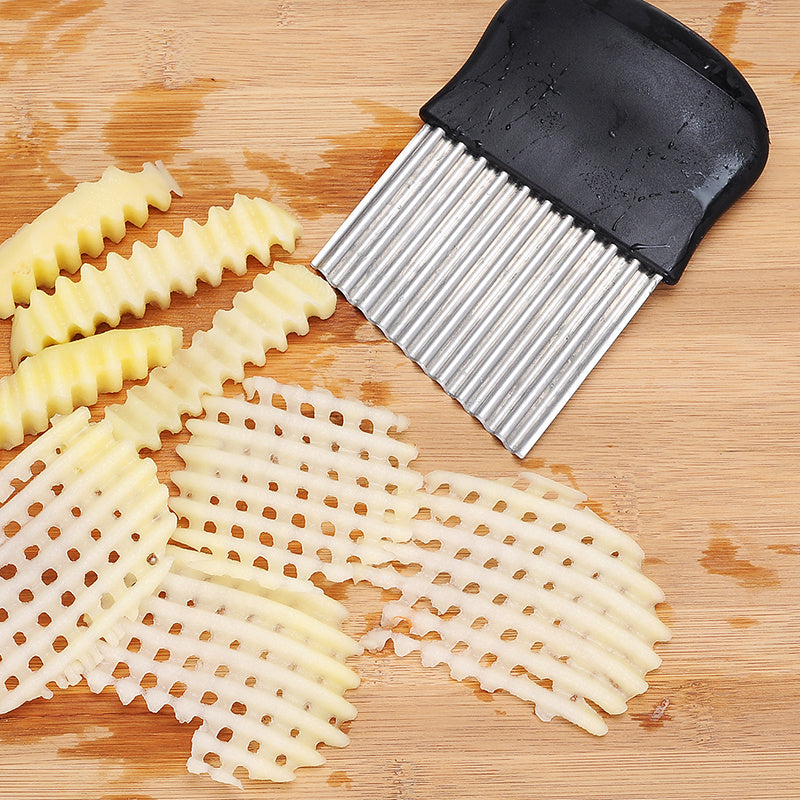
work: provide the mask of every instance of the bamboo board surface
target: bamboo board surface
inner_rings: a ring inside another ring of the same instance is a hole
[[[667,593],[659,612],[674,638],[657,649],[664,663],[601,740],[560,721],[541,723],[525,703],[451,680],[442,669],[424,670],[415,656],[365,655],[352,660],[363,682],[349,697],[358,709],[347,749],[325,749],[326,763],[281,786],[246,780],[243,792],[185,772],[193,725],[179,725],[168,713],[150,714],[139,700],[124,708],[111,691],[94,697],[83,684],[0,717],[0,797],[17,800],[55,796],[91,800],[196,800],[200,798],[550,798],[562,800],[660,800],[800,798],[800,532],[798,525],[800,446],[800,270],[797,241],[800,182],[799,0],[661,0],[660,7],[711,40],[743,70],[764,104],[773,139],[770,163],[757,185],[711,230],[677,287],[658,289],[524,461],[515,459],[345,302],[260,370],[275,378],[383,404],[410,417],[409,439],[419,446],[418,470],[451,469],[494,478],[532,469],[583,490],[598,513],[639,540],[646,553],[645,570]],[[209,205],[229,205],[237,190],[286,205],[302,222],[305,236],[288,261],[307,264],[418,127],[417,109],[459,68],[499,5],[489,0],[296,0],[247,3],[231,0],[6,0],[0,3],[0,166],[0,237],[7,237],[81,181],[96,180],[108,164],[135,170],[146,160],[163,159],[181,184],[185,195],[112,248],[125,255],[136,238],[152,244],[160,227],[179,233],[185,216],[204,222]],[[262,269],[254,262],[244,278],[226,275],[220,288],[202,286],[193,298],[176,297],[170,310],[151,309],[141,323],[182,324],[186,341]],[[344,585],[336,593],[352,612],[348,630],[358,636],[380,608],[381,593]],[[178,433],[154,456],[163,480],[181,466],[174,447],[187,436]],[[0,375],[10,372],[8,320],[0,322]],[[122,395],[102,398],[94,417]]]

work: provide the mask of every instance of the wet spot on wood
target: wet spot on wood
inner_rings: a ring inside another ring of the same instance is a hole
[[[325,587],[325,593],[330,597],[340,602],[345,601],[349,595],[349,591],[352,586],[352,582],[347,582],[345,583],[328,583]]]
[[[493,694],[483,689],[477,680],[469,678],[462,681],[462,682],[471,689],[475,697],[482,702],[486,703],[490,703],[494,701],[494,697]]]
[[[347,213],[356,205],[417,131],[421,124],[416,116],[374,101],[358,101],[354,105],[372,117],[372,122],[351,133],[333,136],[327,139],[331,146],[319,153],[324,166],[305,171],[271,155],[253,150],[245,150],[246,165],[250,169],[264,174],[272,184],[290,197],[293,211],[301,217],[315,219],[327,213]]]
[[[0,78],[7,78],[12,69],[36,60],[62,59],[66,51],[73,52],[82,49],[99,24],[99,17],[94,13],[106,6],[104,0],[64,0],[53,2],[38,0],[23,2],[19,0],[6,0],[0,4],[0,20],[11,23],[10,36],[0,44]],[[21,27],[16,30],[15,23]]]
[[[370,381],[368,380],[361,383],[360,389],[361,401],[372,405],[389,406],[392,398],[392,391],[391,384],[387,381]]]
[[[740,548],[728,538],[721,536],[713,536],[699,563],[710,573],[734,578],[744,588],[764,588],[778,585],[777,577],[773,570],[754,564],[749,561],[738,556]]]
[[[732,49],[736,42],[739,24],[748,4],[742,0],[735,0],[725,4],[715,22],[710,38],[712,44],[718,49],[724,52]]]
[[[0,19],[11,21],[30,21],[46,19],[51,25],[82,18],[105,5],[105,0],[50,0],[27,0],[23,2],[16,0],[4,0],[0,5]]]
[[[748,617],[741,616],[737,617],[733,617],[728,620],[729,624],[736,628],[742,629],[751,627],[758,624],[758,620]]]
[[[642,728],[649,731],[655,730],[663,726],[664,723],[673,719],[668,712],[670,705],[670,699],[664,698],[654,707],[650,713],[644,713],[632,714],[632,718],[637,721]]]
[[[368,321],[361,320],[353,333],[352,338],[358,342],[369,342],[384,341],[386,338],[379,328]]]
[[[563,482],[565,479],[572,488],[578,489],[578,487],[573,468],[565,464],[551,464],[550,468],[554,475]]]
[[[26,212],[25,218],[5,219],[1,222],[3,235],[10,235],[24,222],[28,222],[62,197],[65,193],[74,189],[77,182],[74,177],[61,170],[53,159],[53,153],[57,151],[60,138],[70,132],[70,122],[59,125],[34,116],[30,109],[18,106],[14,110],[14,124],[0,139],[0,164],[4,165],[3,173],[4,191],[10,196],[24,198],[29,194],[31,184],[40,187],[38,195],[40,201],[35,208]]]
[[[368,630],[379,627],[382,615],[381,612],[368,612],[364,614],[364,621],[366,625]]]
[[[327,780],[328,785],[338,788],[339,787],[343,787],[350,789],[352,785],[352,781],[345,771],[336,771],[331,773]]]
[[[800,544],[782,544],[780,545],[772,545],[768,546],[768,549],[782,555],[800,555]]]
[[[119,96],[111,110],[111,117],[102,130],[110,153],[116,163],[127,164],[126,159],[133,158],[137,161],[160,159],[168,163],[179,151],[183,141],[194,133],[196,121],[209,93],[221,85],[210,80],[199,80],[174,89],[165,88],[162,83],[153,83],[141,86]]]
[[[160,775],[183,775],[185,771],[185,753],[191,749],[191,740],[197,725],[178,722],[168,707],[155,715],[148,710],[142,698],[138,697],[128,707],[123,707],[113,692],[90,696],[84,704],[88,717],[96,721],[97,736],[72,745],[61,746],[58,750],[59,757],[70,759],[81,758],[97,763],[105,760],[129,762],[133,771],[139,772],[142,763],[156,763]],[[141,736],[141,731],[146,728],[147,736]]]
[[[193,197],[208,197],[209,204],[219,204],[220,187],[235,186],[246,194],[259,195],[259,187],[253,187],[253,191],[249,192],[236,183],[231,163],[221,158],[203,157],[186,162],[185,172],[191,176],[191,193]]]
[[[602,503],[591,498],[588,498],[579,505],[582,507],[587,508],[605,520],[607,515]]]
[[[728,2],[722,9],[715,21],[713,29],[709,39],[714,46],[734,62],[738,68],[742,69],[752,66],[751,62],[733,58],[733,53],[737,40],[739,27],[748,4],[742,0],[736,0]]]
[[[541,458],[535,458],[530,456],[525,459],[524,468],[536,471],[540,471],[544,469],[546,465],[546,461]]]
[[[7,742],[15,746],[51,741],[59,758],[84,760],[96,763],[107,761],[129,763],[131,772],[139,772],[142,763],[153,763],[162,776],[185,774],[185,753],[190,749],[190,741],[196,726],[179,723],[168,711],[152,714],[139,697],[130,706],[123,706],[113,691],[96,695],[76,689],[56,692],[52,699],[31,701],[9,713],[6,718],[14,724],[9,729]],[[7,738],[3,734],[5,726],[0,726],[0,742]],[[148,736],[140,736],[145,727]]]
[[[0,19],[7,21],[23,21],[30,20],[46,12],[53,7],[53,3],[48,0],[27,0],[27,2],[22,3],[17,0],[6,0],[0,4]]]

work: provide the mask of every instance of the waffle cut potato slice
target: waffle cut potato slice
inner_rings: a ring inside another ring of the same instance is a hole
[[[96,256],[102,252],[105,238],[118,242],[125,236],[127,221],[141,227],[148,219],[150,205],[164,212],[171,206],[172,194],[183,195],[180,188],[163,163],[145,163],[140,173],[125,172],[113,166],[108,167],[98,181],[82,183],[0,245],[0,317],[7,318],[15,311],[15,305],[26,303],[37,286],[52,287],[60,270],[73,273],[81,267],[83,255]]]
[[[290,333],[305,334],[309,331],[309,318],[313,316],[325,319],[334,313],[337,296],[327,282],[303,266],[277,262],[269,273],[257,275],[250,290],[240,292],[233,298],[233,308],[216,311],[210,329],[196,332],[189,347],[179,351],[167,366],[152,370],[146,384],[135,386],[129,391],[124,402],[107,408],[106,417],[119,437],[132,441],[138,449],[158,450],[161,445],[160,436],[163,431],[178,432],[183,426],[182,416],[197,417],[202,411],[203,395],[220,395],[227,380],[242,381],[247,363],[264,366],[269,349],[286,350]]]
[[[485,691],[504,690],[534,704],[536,715],[544,721],[559,716],[598,736],[608,731],[600,710],[613,714],[623,713],[630,698],[647,690],[646,674],[661,664],[653,644],[669,640],[669,631],[655,614],[655,605],[663,600],[662,590],[641,573],[641,552],[634,542],[586,508],[572,506],[576,496],[553,487],[553,482],[524,475],[514,484],[437,471],[426,477],[429,499],[413,527],[413,542],[388,544],[394,564],[374,571],[371,581],[379,586],[401,590],[401,598],[384,606],[380,626],[361,639],[367,650],[379,650],[391,641],[398,656],[419,650],[424,666],[446,665],[455,680],[476,679]]]
[[[7,449],[21,444],[26,434],[44,431],[54,416],[68,414],[78,406],[90,406],[97,402],[100,393],[120,391],[125,380],[143,379],[151,368],[168,364],[182,343],[182,329],[170,326],[154,326],[145,328],[113,330],[51,347],[24,361],[15,372],[0,379],[0,447]]]
[[[125,705],[140,695],[153,713],[169,706],[180,722],[203,721],[193,736],[188,768],[194,774],[207,774],[216,781],[241,787],[243,772],[251,778],[283,782],[293,780],[297,768],[325,763],[319,744],[343,748],[350,741],[340,725],[356,717],[356,709],[343,695],[358,685],[358,675],[344,663],[361,648],[341,630],[345,609],[311,584],[171,547],[174,558],[170,571],[142,609],[140,619],[127,625],[125,638],[116,646],[104,646],[104,660],[86,675],[90,688],[96,692],[112,685]]]
[[[100,663],[99,641],[117,642],[121,620],[138,618],[140,605],[163,580],[169,565],[165,547],[175,528],[175,518],[167,506],[168,490],[158,482],[156,467],[152,460],[140,458],[130,443],[116,441],[108,423],[91,424],[87,409],[57,419],[49,430],[33,442],[0,471],[0,713],[7,712],[32,699],[52,696],[53,686],[64,688],[78,682],[85,671]]]
[[[187,422],[191,438],[176,449],[186,465],[184,470],[171,474],[180,494],[171,498],[171,507],[180,519],[179,541],[196,550],[266,569],[274,574],[308,578],[320,573],[333,582],[359,579],[362,565],[381,564],[387,557],[381,541],[409,538],[409,522],[418,510],[422,476],[408,466],[418,453],[414,447],[394,437],[408,425],[406,419],[384,408],[370,407],[356,400],[342,400],[323,389],[307,390],[259,376],[245,380],[245,396],[204,398],[205,417]]]
[[[276,244],[291,253],[301,232],[300,224],[285,210],[262,199],[237,194],[229,210],[215,205],[209,210],[207,221],[203,226],[192,220],[185,220],[182,234],[177,237],[166,231],[160,231],[156,246],[150,247],[136,241],[128,258],[110,252],[103,270],[87,264],[82,267],[78,281],[62,276],[56,279],[53,293],[37,290],[31,294],[29,306],[17,309],[13,319],[10,343],[12,362],[16,367],[22,358],[35,354],[50,345],[68,341],[76,335],[90,336],[103,323],[116,327],[124,313],[141,319],[149,303],[164,309],[169,306],[172,293],[179,292],[187,296],[194,296],[199,280],[218,287],[224,268],[242,276],[246,271],[248,256],[254,256],[263,264],[270,264],[270,248]]]

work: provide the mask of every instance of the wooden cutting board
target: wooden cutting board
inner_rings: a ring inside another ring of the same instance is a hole
[[[798,526],[800,446],[800,268],[797,243],[800,175],[799,0],[661,0],[660,5],[725,51],[746,74],[764,104],[772,135],[771,161],[758,184],[706,237],[679,286],[658,289],[522,464],[508,453],[342,299],[334,316],[269,360],[262,371],[279,379],[385,405],[408,416],[422,471],[441,467],[496,478],[530,468],[584,491],[599,514],[637,538],[647,554],[645,570],[668,595],[658,612],[674,633],[647,691],[598,740],[561,721],[542,723],[516,698],[487,693],[390,652],[353,659],[363,683],[349,696],[358,708],[347,749],[325,749],[327,761],[284,786],[247,781],[242,792],[185,772],[193,725],[180,725],[167,713],[151,715],[140,701],[124,708],[112,693],[92,696],[83,684],[0,717],[0,797],[17,800],[57,796],[89,800],[223,798],[537,798],[622,800],[800,798],[800,532]],[[499,4],[493,0],[297,0],[244,3],[239,0],[6,0],[0,3],[0,166],[0,237],[9,235],[81,181],[97,179],[108,163],[135,170],[146,160],[165,160],[186,193],[113,248],[124,254],[136,238],[152,244],[160,227],[179,233],[185,216],[204,221],[209,205],[228,205],[237,191],[278,201],[296,213],[306,232],[292,262],[307,263],[418,127],[417,110],[461,65]],[[148,314],[143,322],[182,324],[186,341],[260,271],[255,263],[247,274]],[[348,629],[357,636],[379,609],[380,593],[343,586],[336,594],[353,612]],[[163,481],[181,464],[174,451],[183,434],[166,438],[155,457]],[[9,373],[9,320],[0,323],[0,374]]]

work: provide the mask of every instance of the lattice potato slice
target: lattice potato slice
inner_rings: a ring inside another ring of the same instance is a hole
[[[118,243],[125,235],[126,221],[141,227],[149,217],[149,205],[165,211],[170,207],[172,194],[182,195],[180,188],[161,161],[154,163],[145,163],[139,173],[124,172],[113,166],[108,167],[98,181],[82,183],[0,245],[0,317],[8,317],[14,312],[15,304],[26,302],[37,286],[52,286],[60,270],[75,272],[81,265],[83,255],[97,256],[103,251],[105,237]]]
[[[208,775],[219,782],[240,786],[242,770],[255,780],[291,781],[297,768],[325,763],[319,743],[342,748],[350,742],[340,725],[356,717],[356,709],[343,695],[358,685],[358,675],[344,663],[361,648],[340,630],[345,608],[307,582],[272,576],[260,570],[170,547],[175,560],[167,577],[143,608],[139,620],[128,625],[126,638],[118,645],[104,647],[104,661],[86,676],[90,688],[97,693],[111,684],[124,704],[141,695],[152,712],[170,706],[179,722],[189,722],[199,717],[203,722],[193,736],[189,772]]]
[[[53,416],[67,414],[79,406],[90,406],[97,402],[99,393],[120,391],[124,381],[144,378],[152,367],[167,365],[182,344],[182,329],[170,326],[153,326],[144,328],[113,330],[51,347],[24,361],[15,372],[0,379],[0,448],[12,448],[22,443],[25,435],[45,430]]]
[[[631,537],[603,520],[589,508],[577,506],[586,498],[581,494],[564,495],[564,491],[573,492],[565,487],[553,488],[554,481],[525,472],[512,482],[496,481],[443,471],[433,471],[426,476],[426,485],[436,487],[448,487],[450,500],[440,496],[436,503],[439,516],[448,505],[467,523],[479,526],[486,510],[502,512],[506,521],[504,532],[520,538],[521,542],[543,559],[559,563],[567,559],[572,570],[610,585],[614,591],[621,588],[624,594],[634,596],[637,602],[648,608],[663,600],[663,591],[640,573],[644,552]],[[557,502],[557,491],[563,497],[575,497],[575,504],[565,500]],[[471,508],[464,509],[461,505],[463,499]]]
[[[155,463],[140,457],[129,443],[116,441],[107,423],[90,424],[88,410],[82,409],[56,420],[53,426],[0,471],[0,707],[2,714],[33,698],[52,696],[52,686],[64,687],[77,683],[85,672],[100,661],[99,640],[117,641],[121,619],[136,619],[141,601],[150,595],[163,578],[169,565],[165,547],[175,528],[175,518],[167,507],[167,489],[158,483]]]
[[[202,396],[221,394],[224,383],[230,379],[242,381],[246,363],[264,366],[267,351],[273,348],[283,351],[288,345],[288,333],[306,334],[309,329],[309,316],[328,318],[335,310],[336,296],[329,284],[303,266],[276,263],[270,273],[256,276],[252,289],[238,293],[233,299],[233,308],[218,311],[209,330],[196,332],[189,347],[179,351],[168,366],[153,370],[146,384],[134,387],[128,392],[125,402],[108,408],[105,414],[118,436],[134,442],[137,448],[156,450],[160,447],[160,433],[166,430],[175,433],[182,428],[182,415],[197,416],[202,412]]]
[[[522,476],[517,485],[437,471],[425,479],[430,493],[426,511],[413,524],[413,542],[384,544],[397,565],[374,570],[370,580],[381,587],[400,589],[401,598],[384,606],[380,628],[368,633],[361,642],[369,649],[379,649],[391,640],[399,656],[418,650],[426,667],[445,663],[455,679],[475,678],[486,691],[505,690],[534,704],[536,714],[545,721],[559,715],[594,734],[603,735],[608,727],[594,705],[612,715],[624,712],[628,699],[646,690],[645,674],[661,663],[652,646],[669,638],[669,631],[656,615],[654,606],[664,598],[661,590],[641,573],[637,545],[587,509],[571,507],[571,492],[556,492],[553,500],[544,499],[553,489],[546,480]]]
[[[532,472],[523,471],[515,479],[502,479],[498,482],[522,491],[504,493],[502,500],[507,506],[507,512],[524,521],[538,520],[539,524],[551,527],[567,536],[591,537],[593,546],[639,570],[644,554],[638,543],[630,536],[609,524],[589,509],[581,505],[588,499],[584,493]],[[451,481],[454,487],[474,501],[484,505],[495,502],[496,484],[492,482],[486,484],[470,476],[443,473],[445,482]],[[433,485],[441,473],[433,472],[426,479]],[[469,493],[479,492],[484,485],[489,492],[476,498]],[[556,504],[571,507],[572,512],[557,508]],[[579,522],[576,526],[569,525],[570,519]],[[531,496],[540,499],[531,501]]]
[[[254,256],[264,264],[270,264],[270,248],[277,243],[288,252],[293,251],[301,230],[299,223],[285,210],[262,199],[237,194],[230,208],[212,207],[204,226],[187,219],[179,238],[162,229],[153,248],[136,241],[129,258],[110,253],[102,271],[90,265],[83,265],[78,282],[62,276],[57,279],[52,294],[37,290],[31,294],[29,307],[17,309],[13,319],[11,338],[11,356],[15,366],[25,357],[35,354],[51,344],[69,341],[77,334],[90,335],[104,322],[115,328],[125,312],[141,319],[148,303],[167,309],[173,291],[193,297],[199,280],[218,287],[226,268],[238,275],[245,274],[248,255]]]
[[[306,578],[321,573],[334,582],[360,578],[360,565],[383,563],[387,555],[381,544],[383,539],[408,539],[410,519],[417,513],[422,476],[407,466],[416,456],[416,449],[392,436],[406,428],[408,420],[386,409],[371,407],[354,400],[340,400],[325,390],[283,385],[265,376],[247,379],[244,392],[252,399],[208,397],[204,399],[205,418],[189,421],[190,441],[176,449],[187,467],[171,476],[181,493],[171,499],[171,506],[182,522],[177,538],[190,547],[283,574]]]

